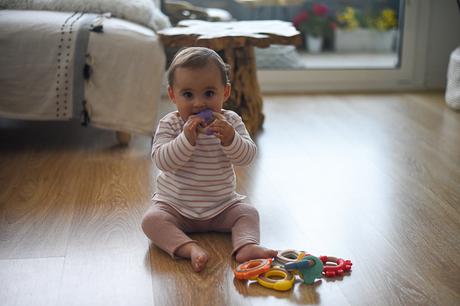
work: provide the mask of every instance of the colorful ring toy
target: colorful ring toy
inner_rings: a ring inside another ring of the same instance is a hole
[[[294,283],[295,279],[294,275],[288,271],[282,268],[278,267],[273,267],[268,271],[258,276],[257,279],[258,283],[264,287],[280,291],[286,291],[292,288]]]
[[[351,260],[343,260],[345,259],[329,256],[320,256],[321,261],[322,261],[324,266],[323,269],[323,273],[326,277],[330,277],[343,276],[344,272],[346,271],[350,271],[352,266],[352,264]]]
[[[287,249],[289,250],[279,251],[276,257],[276,261],[282,263],[280,264],[284,264],[292,262],[296,262],[302,260],[302,258],[309,255],[302,251],[292,250],[294,249]]]
[[[270,270],[272,259],[255,259],[243,263],[237,266],[234,272],[236,278],[241,280],[256,279],[257,276]]]

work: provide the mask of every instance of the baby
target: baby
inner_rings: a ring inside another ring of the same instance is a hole
[[[246,197],[235,192],[236,180],[233,165],[249,165],[256,156],[256,145],[251,139],[241,119],[235,112],[222,109],[224,102],[230,97],[231,87],[228,78],[228,67],[217,53],[211,49],[199,47],[191,47],[179,51],[173,59],[168,72],[168,94],[170,99],[176,106],[178,110],[168,114],[160,120],[152,146],[152,160],[161,171],[157,179],[157,191],[153,198],[154,203],[144,215],[141,227],[154,244],[174,257],[189,258],[193,269],[198,272],[204,269],[208,260],[208,254],[196,241],[191,239],[186,233],[211,231],[232,233],[233,254],[238,262],[259,258],[270,258],[276,256],[277,251],[259,246],[259,218],[257,210],[245,201]],[[209,123],[202,114],[206,110],[214,115]]]

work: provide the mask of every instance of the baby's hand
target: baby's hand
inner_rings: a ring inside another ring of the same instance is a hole
[[[198,129],[199,127],[204,121],[200,116],[196,115],[190,115],[184,125],[183,131],[187,139],[191,145],[195,146],[197,137],[198,137]]]
[[[208,130],[212,131],[213,134],[221,140],[221,144],[224,146],[228,146],[231,144],[233,140],[235,135],[235,131],[232,125],[222,116],[221,116],[215,120],[208,126]]]

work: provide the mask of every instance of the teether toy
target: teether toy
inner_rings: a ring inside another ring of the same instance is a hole
[[[321,260],[324,266],[323,270],[323,274],[327,277],[343,276],[341,275],[343,275],[345,271],[350,271],[351,269],[352,264],[351,260],[343,260],[345,259],[329,256],[320,256],[320,260]]]
[[[199,132],[208,135],[213,135],[212,131],[208,130],[206,127],[210,124],[216,119],[219,118],[223,118],[223,115],[217,112],[214,112],[210,109],[204,109],[204,110],[196,114],[204,120],[204,126],[200,126],[198,129]]]
[[[322,261],[318,258],[312,255],[304,257],[301,261],[286,263],[284,268],[289,271],[293,271],[298,274],[303,280],[305,284],[313,284],[316,278],[321,278],[323,269],[323,265]]]
[[[309,255],[302,251],[298,251],[291,249],[287,249],[289,250],[279,251],[276,257],[276,261],[282,264],[287,264],[285,263],[300,261],[304,256]]]
[[[272,259],[255,259],[243,263],[237,266],[234,272],[236,278],[241,280],[244,279],[254,279],[259,275],[269,270],[272,262]]]
[[[292,288],[294,283],[295,279],[294,275],[290,272],[282,268],[278,267],[274,267],[266,272],[261,274],[257,278],[258,283],[264,287],[280,291],[286,291]]]
[[[213,118],[213,111],[210,109],[206,109],[196,114],[204,120],[206,124],[212,122]]]

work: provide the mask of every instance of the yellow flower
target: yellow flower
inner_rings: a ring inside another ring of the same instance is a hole
[[[396,16],[396,12],[392,9],[383,9],[381,13],[377,18],[375,22],[375,25],[377,29],[381,31],[385,31],[391,29],[396,28],[398,23]]]
[[[355,29],[360,26],[356,16],[356,10],[351,7],[346,7],[343,12],[343,13],[337,15],[337,19],[343,26],[346,30],[350,31]]]
[[[388,8],[384,9],[379,12],[377,16],[367,13],[365,14],[361,11],[357,10],[349,6],[345,7],[343,11],[337,14],[337,20],[340,28],[344,29],[348,31],[352,31],[359,27],[369,28],[375,28],[381,31],[386,31],[392,29],[397,28],[398,24],[397,15],[394,9]]]

